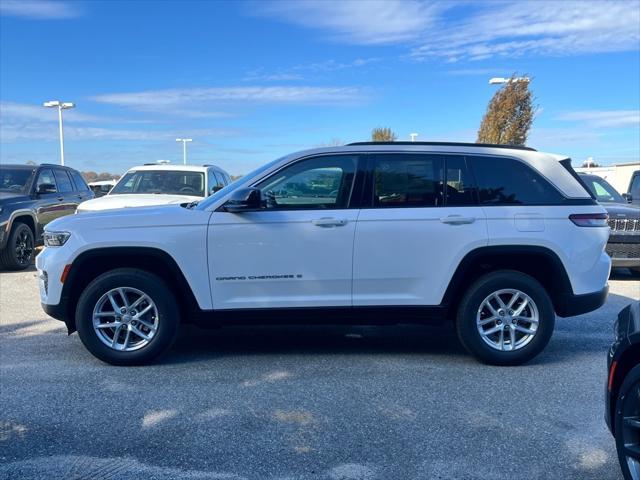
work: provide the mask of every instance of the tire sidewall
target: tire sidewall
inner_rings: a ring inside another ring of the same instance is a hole
[[[638,383],[640,383],[640,364],[631,370],[626,376],[618,392],[616,400],[615,419],[615,441],[618,458],[623,475],[626,480],[632,480],[626,461],[623,446],[624,448],[624,442],[622,434],[623,424],[623,412],[624,402],[627,396]]]
[[[555,313],[550,299],[546,291],[538,281],[524,273],[512,271],[501,271],[488,274],[477,280],[469,289],[460,305],[456,325],[459,337],[466,349],[482,362],[495,365],[519,365],[530,360],[540,353],[548,343],[552,335],[555,323]],[[528,295],[536,305],[539,315],[539,323],[537,333],[527,345],[515,351],[497,351],[485,343],[477,329],[476,319],[477,311],[484,299],[492,293],[503,289],[517,289]]]
[[[179,311],[171,292],[162,279],[150,273],[131,269],[121,269],[103,274],[90,283],[81,295],[77,305],[75,317],[78,334],[85,347],[96,357],[108,363],[116,365],[137,365],[147,363],[164,353],[172,344],[176,336],[179,323]],[[158,330],[150,343],[138,350],[127,352],[116,351],[103,343],[98,337],[93,327],[93,310],[97,302],[107,291],[119,287],[130,287],[140,290],[150,297],[158,309]]]

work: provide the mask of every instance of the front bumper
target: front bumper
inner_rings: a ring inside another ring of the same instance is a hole
[[[572,293],[563,294],[558,300],[556,307],[556,313],[561,317],[569,317],[579,315],[590,312],[597,309],[603,305],[608,297],[609,285],[607,284],[602,290],[586,294],[581,294],[577,295]]]

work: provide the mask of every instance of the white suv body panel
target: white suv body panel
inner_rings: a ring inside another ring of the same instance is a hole
[[[241,215],[222,212],[213,213],[209,227],[209,267],[211,274],[211,291],[214,309],[351,306],[353,241],[358,209],[338,209],[317,211],[271,211],[247,212]],[[327,225],[330,218],[336,220],[336,226]]]
[[[61,218],[50,223],[48,231],[72,231],[70,238],[62,247],[46,248],[36,257],[36,267],[40,270],[46,270],[49,278],[48,295],[44,291],[41,280],[41,301],[46,304],[54,305],[59,303],[62,286],[60,278],[66,264],[70,264],[82,254],[90,250],[117,247],[145,247],[158,249],[168,254],[180,268],[201,309],[212,309],[207,262],[206,238],[210,212],[188,210],[176,205],[155,207],[143,207],[132,209],[111,210],[83,215],[75,215]]]
[[[474,207],[439,207],[435,208],[407,208],[363,209],[359,215],[354,245],[353,272],[353,304],[357,306],[378,305],[439,305],[453,274],[463,257],[472,250],[488,244],[486,219],[482,209]],[[442,223],[457,218],[470,223]]]

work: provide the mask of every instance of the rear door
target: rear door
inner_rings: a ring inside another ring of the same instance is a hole
[[[75,194],[78,199],[79,203],[81,203],[86,200],[90,199],[94,197],[93,193],[86,183],[82,177],[80,173],[75,170],[68,170],[68,172],[71,177],[73,181]]]
[[[63,200],[59,206],[60,208],[59,212],[61,216],[67,215],[75,213],[77,207],[80,203],[81,199],[76,190],[71,178],[66,169],[58,168],[54,168],[53,170],[58,189],[58,193],[62,196]]]
[[[371,156],[365,198],[357,223],[354,246],[353,306],[378,305],[440,305],[449,281],[459,262],[470,250],[487,244],[487,228],[484,213],[477,205],[477,193],[463,156],[413,153],[380,153]]]

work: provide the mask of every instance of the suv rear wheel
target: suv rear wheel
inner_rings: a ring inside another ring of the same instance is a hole
[[[11,230],[5,249],[0,252],[0,261],[4,267],[10,270],[23,270],[27,268],[31,265],[33,258],[35,245],[33,232],[29,226],[20,222],[15,222]]]
[[[177,334],[180,318],[176,303],[170,290],[161,278],[147,271],[123,268],[110,271],[98,277],[90,283],[81,295],[76,308],[76,328],[83,344],[94,356],[108,363],[116,365],[134,365],[148,363],[166,351],[172,344]]]
[[[540,283],[532,277],[521,272],[504,270],[490,273],[481,277],[468,289],[459,306],[456,323],[459,338],[464,347],[473,355],[482,362],[495,365],[518,365],[530,360],[543,350],[549,341],[554,328],[555,314],[550,298]]]

